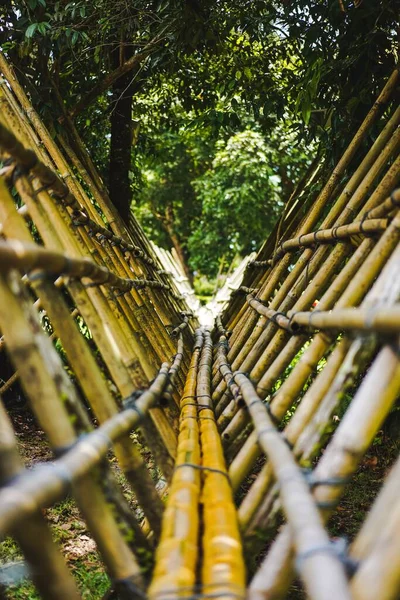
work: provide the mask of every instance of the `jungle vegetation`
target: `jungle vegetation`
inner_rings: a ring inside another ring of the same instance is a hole
[[[322,171],[331,169],[359,125],[398,59],[398,0],[171,0],[138,1],[134,0],[10,0],[0,5],[0,47],[13,64],[19,79],[55,137],[61,126],[85,167],[85,160],[74,140],[74,127],[78,130],[101,172],[115,206],[127,221],[131,209],[154,241],[168,248],[174,247],[191,279],[193,272],[212,277],[235,257],[256,249],[270,232],[281,209],[312,162],[323,158]]]

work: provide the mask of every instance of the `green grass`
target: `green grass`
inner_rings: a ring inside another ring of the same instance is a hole
[[[51,528],[54,538],[66,560],[69,568],[76,580],[83,598],[89,600],[100,600],[109,588],[110,583],[99,555],[95,549],[89,534],[76,506],[72,499],[68,498],[46,511],[46,516]],[[34,585],[27,579],[22,583],[7,588],[8,600],[40,600],[40,596],[36,591]],[[8,536],[0,545],[0,563],[16,562],[24,560],[18,544]]]

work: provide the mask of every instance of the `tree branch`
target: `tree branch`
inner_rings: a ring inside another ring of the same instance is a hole
[[[139,66],[144,59],[152,52],[148,51],[133,56],[122,65],[108,74],[106,77],[95,85],[90,92],[83,96],[73,109],[69,113],[69,117],[74,118],[94,101],[99,95],[113,85],[115,81],[128,72]]]
[[[103,92],[113,85],[114,82],[127,73],[132,70],[139,67],[145,58],[146,58],[154,51],[154,47],[162,41],[165,37],[159,37],[154,39],[146,46],[142,52],[133,56],[120,66],[108,74],[92,88],[92,90],[82,97],[76,105],[69,113],[70,118],[74,118],[88,106]]]

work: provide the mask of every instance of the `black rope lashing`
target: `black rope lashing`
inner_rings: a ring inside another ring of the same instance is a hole
[[[137,406],[137,401],[146,390],[136,390],[129,396],[122,400],[122,404],[124,409],[128,409],[133,410],[139,415],[140,420],[144,420],[146,418],[146,414]]]
[[[188,467],[192,468],[196,470],[205,471],[222,475],[229,481],[230,481],[229,474],[226,472],[212,467],[208,467],[203,465],[198,465],[194,463],[185,462],[175,466],[174,471],[175,471],[181,468]]]
[[[303,562],[316,554],[327,553],[332,554],[337,558],[338,558],[345,568],[348,576],[350,577],[354,575],[359,566],[359,562],[352,558],[348,554],[348,543],[346,539],[342,537],[331,540],[328,544],[317,545],[297,555],[295,563],[297,571],[301,571],[302,565]]]

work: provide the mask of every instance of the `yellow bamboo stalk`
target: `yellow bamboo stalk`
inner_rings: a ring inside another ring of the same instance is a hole
[[[351,216],[350,204],[346,205],[350,196],[354,192],[351,202],[355,207],[359,205],[381,169],[392,153],[398,146],[400,138],[400,131],[394,132],[392,139],[388,142],[399,120],[400,111],[397,110],[357,170],[321,225],[322,228],[334,223],[341,211],[343,211],[340,220],[336,220],[336,225],[341,225],[346,219],[346,215]],[[305,277],[307,281],[312,277],[322,260],[326,249],[320,248],[316,253],[310,267],[310,259],[312,255],[312,250],[305,250],[293,269],[283,283],[280,289],[271,302],[271,307],[282,310],[282,301],[286,311],[303,291],[303,284],[300,279],[297,293],[290,289],[305,269]],[[256,359],[269,343],[276,329],[270,324],[264,332],[266,321],[261,318],[251,334],[241,338],[241,348],[238,354],[232,349],[229,355],[230,360],[237,355],[232,365],[232,369],[239,368],[248,371],[253,368]],[[279,280],[271,273],[267,279],[266,288],[257,295],[264,301],[271,295]],[[398,163],[393,170],[393,177],[388,175],[384,181],[390,181],[391,186],[395,185],[395,176],[399,177]],[[219,399],[224,386],[220,384],[214,395],[215,400]],[[281,260],[285,270],[289,264],[285,257]],[[246,324],[243,330],[248,330]]]
[[[60,170],[71,192],[68,198],[72,205],[79,209],[79,205],[73,202],[73,195],[80,199],[86,208],[98,221],[102,223],[100,216],[74,176],[69,170],[64,158],[37,114],[29,102],[12,69],[3,56],[0,56],[0,66],[8,79],[9,84],[15,93],[20,103],[46,147],[55,164]],[[108,218],[109,224],[115,229],[119,235],[129,236],[117,212],[111,203],[93,165],[87,154],[86,158],[90,164],[92,174],[96,181],[95,185],[81,165],[76,165],[81,176],[93,193],[95,201]],[[135,226],[139,234],[138,238],[141,242],[145,242],[144,236],[140,234],[140,229],[135,220]],[[75,131],[75,137],[85,155],[85,150],[77,132]],[[159,306],[160,296],[151,295],[153,303]],[[31,138],[35,140],[35,135],[31,128],[26,128]],[[154,261],[146,252],[142,252],[143,257],[147,257],[150,264]],[[3,88],[10,102],[13,100],[7,88]],[[172,304],[168,300],[166,304]],[[69,150],[69,155],[73,151]],[[72,154],[73,158],[77,158]]]
[[[56,452],[69,447],[76,442],[76,436],[68,416],[64,402],[69,398],[79,403],[75,396],[75,390],[67,380],[58,356],[43,332],[35,317],[20,285],[18,276],[15,272],[6,277],[0,276],[0,323],[7,341],[7,347],[16,368],[18,369],[25,394],[30,398],[33,409],[52,447]],[[140,570],[135,559],[121,535],[104,498],[100,488],[93,478],[86,477],[73,486],[78,503],[96,542],[111,576],[116,579],[131,579],[134,584],[141,584]]]
[[[314,479],[324,481],[334,480],[343,482],[335,485],[318,485],[314,492],[316,500],[323,506],[335,506],[343,490],[344,483],[355,471],[362,457],[372,442],[400,391],[400,365],[395,349],[386,346],[380,352],[361,384],[352,402],[329,445],[314,472]],[[272,597],[277,600],[284,598],[293,576],[292,559],[292,539],[289,530],[285,527],[275,540],[265,560],[250,585],[248,596],[249,600],[260,600]],[[322,516],[325,521],[331,513],[332,507],[322,510]]]
[[[387,220],[383,219],[365,219],[364,221],[352,223],[329,229],[320,229],[309,234],[305,234],[288,240],[280,244],[278,251],[274,256],[274,260],[278,260],[280,256],[288,252],[296,250],[303,247],[312,246],[318,243],[334,242],[339,239],[345,239],[358,234],[368,235],[369,234],[383,231],[387,226]]]
[[[350,554],[357,562],[363,561],[373,551],[375,542],[382,532],[382,525],[386,518],[392,511],[396,509],[400,493],[400,458],[398,458],[387,477],[379,494],[367,515],[360,530],[351,545]]]
[[[200,443],[197,416],[196,394],[197,372],[203,340],[203,333],[197,329],[191,361],[185,386],[181,400],[181,414],[176,463],[164,515],[160,542],[156,551],[156,561],[151,584],[148,591],[149,600],[169,600],[186,597],[192,593],[196,580],[196,568],[198,553],[199,514],[198,511],[200,495]]]
[[[303,456],[303,460],[310,460],[316,453],[320,447],[321,437],[334,407],[340,397],[344,383],[352,380],[364,361],[363,355],[371,356],[376,343],[369,344],[364,340],[355,343],[349,353],[350,340],[344,338],[337,346],[329,358],[324,369],[316,378],[306,393],[292,418],[285,429],[285,436],[291,445],[296,445],[295,452],[297,456]],[[400,274],[398,270],[398,253],[396,250],[392,256],[363,302],[360,309],[336,309],[332,311],[332,315],[358,312],[368,314],[373,318],[373,314],[379,311],[383,313],[391,310],[392,304],[397,302],[400,297],[400,290],[397,283],[400,279]],[[271,471],[267,464],[263,469],[244,500],[239,511],[239,516],[242,527],[247,528],[271,484]],[[396,336],[396,328],[394,324],[393,329],[385,329]],[[262,507],[258,512],[263,515]],[[256,521],[251,527],[256,528]],[[252,445],[249,438],[248,446]]]
[[[318,329],[351,330],[375,331],[380,333],[395,334],[400,324],[400,307],[394,306],[388,308],[384,310],[374,307],[367,309],[348,308],[338,309],[331,311],[290,311],[285,315],[273,309],[269,309],[259,302],[252,296],[248,295],[248,303],[258,312],[273,321],[283,329],[296,334],[300,332],[302,327],[313,330]]]
[[[333,224],[340,212],[345,206],[349,197],[360,185],[363,178],[367,175],[377,158],[382,165],[382,151],[395,130],[400,119],[400,110],[397,109],[364,159],[345,188],[321,226],[326,227]],[[299,236],[308,233],[315,221],[310,215],[322,210],[321,202],[326,203],[332,191],[332,184],[336,179],[336,175],[340,173],[361,140],[376,115],[377,106],[375,105],[346,151],[337,168],[317,199],[305,221],[298,232]],[[256,320],[254,316],[248,323],[244,323],[239,337],[230,352],[229,359],[234,368],[241,368],[240,363],[263,332],[265,323],[259,322],[247,345],[246,340],[253,331]],[[268,275],[265,286],[259,293],[260,299],[264,301],[271,297],[279,282],[285,274],[291,259],[286,255],[274,268]],[[299,274],[307,265],[312,254],[312,250],[306,250],[297,262],[295,268],[286,279],[275,302],[279,305],[278,300],[285,297]],[[379,97],[387,101],[394,88],[396,77],[393,73],[387,96],[385,92]],[[214,401],[219,401],[224,387],[218,387],[214,394]]]
[[[119,411],[115,401],[111,396],[107,386],[86,344],[78,333],[76,326],[69,317],[69,311],[62,296],[51,283],[44,280],[39,279],[32,282],[35,291],[44,302],[55,330],[59,332],[63,346],[87,399],[100,423]],[[126,475],[140,502],[156,536],[159,534],[161,517],[163,506],[145,466],[137,449],[132,444],[128,438],[116,446],[116,453],[122,469]],[[30,241],[30,234],[21,216],[16,213],[13,201],[5,188],[3,183],[0,179],[0,220],[4,225],[5,234],[17,235],[21,241]]]
[[[354,275],[347,288],[336,305],[337,308],[358,304],[382,266],[396,245],[399,238],[398,229],[399,215],[397,215],[374,249]],[[300,360],[291,374],[284,383],[274,398],[274,413],[280,420],[300,391],[315,367],[324,354],[331,342],[330,338],[326,338],[324,334],[318,334]],[[249,469],[259,454],[259,450],[252,437],[231,466],[231,476],[234,487],[238,485],[244,475]],[[259,382],[257,389],[260,394],[265,395],[269,391],[266,384],[267,378],[269,382],[274,381],[267,370]],[[278,353],[275,345],[271,342],[272,346],[269,360],[270,364]],[[257,368],[261,371],[267,366],[263,360]],[[285,339],[281,333],[280,337],[282,345]],[[253,369],[250,376],[255,376]],[[317,286],[316,280],[311,284]],[[295,339],[292,345],[297,346]],[[360,252],[364,249],[361,244]],[[324,278],[324,271],[320,275]],[[333,290],[336,294],[334,282]],[[368,244],[368,239],[363,243]],[[324,304],[322,298],[320,304]],[[237,475],[234,474],[238,468]],[[245,464],[248,465],[242,470]],[[245,362],[243,366],[248,366]]]
[[[215,594],[227,600],[245,597],[245,571],[242,546],[238,526],[236,510],[233,501],[232,492],[225,463],[221,442],[212,408],[210,387],[212,354],[212,346],[210,334],[206,331],[199,369],[197,388],[197,398],[199,409],[200,437],[202,453],[202,466],[204,480],[202,494],[204,527],[203,540],[202,588],[204,593]]]
[[[123,298],[118,300],[118,304],[122,305],[124,318],[121,319],[118,307],[113,303],[106,304],[100,290],[93,289],[88,292],[95,304],[97,311],[99,308],[104,315],[105,323],[109,323],[110,331],[115,332],[115,341],[120,347],[120,354],[124,354],[128,357],[124,361],[137,387],[143,387],[143,382],[146,378],[136,357],[132,355],[132,351],[127,344],[131,343],[140,354],[141,362],[149,377],[154,375],[155,365],[151,366],[147,359],[150,354],[149,346],[146,354],[138,342],[138,334],[133,332],[131,327],[138,327],[132,323],[133,313],[126,309]],[[95,248],[87,236],[82,240],[80,233],[68,227],[69,216],[60,204],[56,209],[46,191],[37,194],[37,198],[43,203],[38,213],[38,204],[32,202],[30,186],[25,177],[21,177],[17,183],[18,190],[30,208],[46,242],[54,245],[55,240],[51,222],[49,216],[51,215],[53,223],[60,223],[56,233],[61,235],[62,244],[74,254],[81,254],[85,245],[100,257],[100,247]],[[157,431],[148,423],[144,424],[144,429],[148,431],[147,438],[162,464],[166,474],[169,474],[176,446],[176,442],[173,430],[160,409],[154,409],[150,416],[157,427]],[[132,383],[122,390],[123,395],[129,395],[132,390]],[[163,448],[162,439],[167,446],[167,451]],[[121,376],[115,380],[121,385]],[[21,189],[21,185],[25,185],[25,189]],[[120,326],[123,332],[118,331]]]

